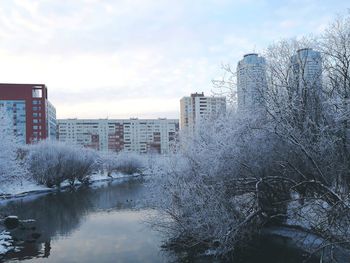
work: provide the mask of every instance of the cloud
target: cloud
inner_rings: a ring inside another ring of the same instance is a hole
[[[208,94],[211,90],[211,80],[219,75],[221,63],[236,64],[243,54],[253,51],[261,51],[270,43],[284,37],[291,37],[322,30],[334,14],[346,6],[346,1],[326,1],[306,0],[302,5],[296,0],[281,1],[251,0],[209,0],[199,1],[137,0],[133,1],[123,0],[52,0],[4,0],[0,7],[0,59],[1,82],[33,82],[46,83],[49,89],[50,100],[56,105],[59,117],[104,115],[126,116],[145,113],[156,117],[167,112],[172,116],[179,111],[179,98],[196,91],[203,91]]]

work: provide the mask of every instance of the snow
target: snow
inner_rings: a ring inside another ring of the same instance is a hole
[[[128,175],[120,173],[116,173],[112,172],[109,177],[108,175],[99,173],[100,174],[95,174],[91,175],[91,181],[99,181],[115,179],[131,177],[135,176],[139,176],[141,174],[137,173],[136,173],[132,175]]]
[[[7,218],[12,219],[19,219],[17,218],[19,217],[15,216],[11,215],[13,216],[7,216]]]
[[[27,180],[23,180],[17,183],[13,182],[13,183],[3,188],[3,193],[0,197],[7,199],[21,196],[32,193],[44,193],[52,191],[56,191],[58,189],[57,187],[53,188],[48,188],[43,185],[39,185],[34,182]],[[98,174],[94,174],[90,176],[90,181],[93,182],[112,180],[122,178],[126,178],[140,176],[140,173],[136,173],[131,175],[127,175],[120,173],[111,173],[109,177],[107,174],[99,173]],[[63,189],[70,186],[69,182],[66,179],[61,185],[61,189]],[[75,186],[82,184],[76,181]]]
[[[47,191],[51,189],[42,185],[39,185],[34,182],[27,180],[23,180],[20,182],[14,182],[8,185],[5,186],[7,187],[3,187],[3,194],[6,195],[17,195],[29,192],[40,191]]]
[[[0,234],[0,255],[2,255],[13,249],[12,243],[12,239],[9,233],[10,232],[2,231]]]

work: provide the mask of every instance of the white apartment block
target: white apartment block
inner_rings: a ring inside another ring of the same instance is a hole
[[[199,124],[203,119],[213,119],[217,118],[221,114],[225,114],[226,110],[226,97],[210,97],[204,96],[204,93],[195,93],[188,97],[183,97],[180,101],[180,130],[185,130],[186,129],[193,132]]]
[[[67,143],[91,148],[102,151],[111,151],[118,152],[123,150],[141,153],[157,153],[164,154],[169,153],[176,139],[179,123],[178,119],[142,119],[133,118],[129,119],[64,119],[58,120],[58,140]]]
[[[57,129],[56,110],[55,108],[50,101],[47,101],[46,104],[46,111],[47,133],[47,137],[54,140],[56,139]]]

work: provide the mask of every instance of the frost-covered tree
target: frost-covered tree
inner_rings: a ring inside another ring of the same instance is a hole
[[[348,16],[339,16],[325,31],[321,37],[320,44],[320,49],[324,55],[324,62],[325,76],[324,80],[327,85],[326,96],[330,98],[328,101],[328,105],[331,110],[333,121],[331,124],[333,128],[333,132],[337,134],[338,142],[337,141],[338,158],[344,159],[344,167],[341,168],[342,172],[338,174],[337,187],[341,187],[345,184],[350,185],[350,128],[349,124],[350,114],[350,12]]]
[[[265,107],[258,111],[234,112],[213,122],[205,124],[194,137],[181,137],[183,148],[158,169],[159,175],[154,184],[156,205],[163,216],[157,218],[156,225],[170,234],[170,244],[185,248],[199,245],[206,248],[215,248],[218,255],[228,255],[237,248],[245,245],[266,226],[297,225],[324,238],[328,243],[321,246],[336,243],[345,245],[350,243],[349,158],[348,100],[350,55],[350,24],[349,17],[336,20],[319,39],[283,40],[270,46],[264,54],[267,64],[266,74],[267,86],[259,93],[264,102]],[[234,89],[234,72],[228,70],[229,82],[215,82],[216,85],[226,85]]]
[[[141,172],[145,169],[146,165],[145,161],[145,157],[139,154],[131,152],[121,152],[116,154],[116,153],[109,152],[109,153],[102,154],[101,157],[102,164],[108,175],[109,175],[113,172],[118,172],[126,174],[140,173]]]
[[[49,187],[58,186],[67,179],[72,186],[76,180],[83,182],[88,180],[92,172],[96,167],[98,156],[96,152],[90,149],[72,146],[56,141],[46,140],[30,146],[28,150],[29,151],[26,162],[33,177],[38,183],[47,185]]]
[[[12,184],[17,182],[18,184],[20,179],[26,174],[18,159],[18,153],[19,147],[18,142],[16,136],[14,132],[13,124],[6,111],[3,107],[0,106],[0,169],[0,192],[9,192],[5,189]]]
[[[264,177],[267,182],[273,181],[275,174],[269,173],[274,165],[274,159],[278,157],[278,153],[272,150],[279,147],[276,136],[269,136],[268,125],[260,120],[261,115],[249,116],[242,116],[234,114],[229,114],[220,118],[214,123],[203,123],[196,136],[191,138],[183,138],[184,145],[177,155],[170,157],[167,163],[161,165],[158,176],[154,182],[154,196],[156,205],[163,216],[157,218],[155,225],[169,233],[174,244],[185,247],[192,247],[198,244],[205,247],[216,247],[218,254],[225,254],[231,251],[235,246],[241,246],[257,233],[259,226],[265,222],[264,213],[271,213],[270,209],[284,212],[279,206],[272,208],[265,204],[268,197],[259,194],[264,187],[264,182],[259,180]],[[274,198],[272,191],[270,198]]]

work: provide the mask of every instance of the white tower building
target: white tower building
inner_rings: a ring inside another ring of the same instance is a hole
[[[292,74],[291,75],[292,79],[291,79],[293,87],[295,87],[297,93],[301,93],[306,90],[306,89],[310,91],[315,89],[315,91],[319,93],[321,90],[321,85],[322,63],[321,52],[315,51],[310,48],[305,48],[303,49],[299,49],[295,55],[291,57]]]
[[[317,119],[321,105],[322,97],[322,60],[321,53],[310,48],[305,48],[297,51],[295,55],[290,58],[291,64],[290,84],[292,91],[293,105],[302,111],[300,112],[308,113],[309,116]]]
[[[248,110],[252,111],[256,110],[262,106],[264,102],[263,98],[263,94],[266,89],[267,85],[266,78],[266,62],[264,58],[255,53],[249,53],[251,54],[246,54],[242,60],[238,62],[237,71],[238,110]]]

